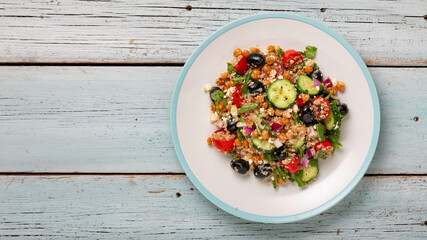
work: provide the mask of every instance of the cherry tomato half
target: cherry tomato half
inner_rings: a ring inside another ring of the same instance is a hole
[[[299,94],[298,97],[296,99],[297,105],[300,107],[304,106],[305,104],[303,100],[301,98]]]
[[[232,98],[233,103],[235,104],[237,108],[241,108],[242,106],[243,99],[241,91],[240,91],[242,87],[242,85],[238,85],[236,88],[236,91],[233,93]]]
[[[314,96],[312,104],[310,101],[310,105],[313,110],[314,119],[315,119],[318,121],[328,118],[331,112],[329,101],[322,97],[315,97]]]
[[[292,69],[294,66],[299,64],[303,61],[303,57],[302,54],[296,51],[291,49],[284,52],[282,59],[282,63],[284,68],[288,70]]]
[[[244,75],[244,73],[248,70],[248,66],[246,57],[244,55],[241,59],[234,67],[240,75]]]
[[[318,142],[315,146],[315,148],[316,152],[320,151],[321,149],[328,150],[325,148],[331,147],[329,148],[333,148],[333,147],[330,141],[326,138],[324,142]]]
[[[229,134],[224,131],[225,130],[220,129],[220,130],[215,131],[211,138],[212,140],[213,145],[220,151],[223,152],[229,152],[233,151],[235,147],[234,144],[236,137],[236,135],[232,134],[232,139],[228,140],[226,140],[225,134]]]
[[[288,172],[293,173],[300,171],[302,167],[300,163],[299,165],[299,160],[297,155],[295,155],[294,159],[292,159],[288,164],[284,164],[282,165],[286,168]]]

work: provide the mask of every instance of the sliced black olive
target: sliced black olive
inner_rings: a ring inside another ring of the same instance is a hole
[[[263,55],[259,53],[253,52],[254,53],[250,53],[247,58],[247,62],[250,66],[255,67],[260,67],[264,65],[265,63],[265,59],[264,55]]]
[[[347,104],[343,103],[341,103],[337,106],[341,114],[341,115],[346,116],[348,114],[349,110]]]
[[[234,158],[230,163],[231,168],[236,172],[240,174],[244,174],[248,172],[249,170],[249,165],[248,161],[238,158]]]
[[[308,124],[312,123],[314,119],[314,115],[312,109],[307,105],[306,105],[302,107],[299,114],[300,119],[304,124]]]
[[[238,129],[236,125],[237,125],[237,121],[234,120],[234,118],[229,118],[227,121],[227,126],[226,126],[228,131],[232,133],[237,131],[237,129]]]
[[[315,67],[311,73],[307,75],[312,79],[315,78],[321,82],[323,82],[323,75],[321,71],[319,70],[320,69]]]
[[[213,93],[218,90],[222,92],[222,90],[218,87],[213,87],[210,91],[210,97],[213,103],[214,102],[215,102],[213,98],[212,97]]]
[[[266,178],[271,175],[271,174],[273,170],[269,163],[265,163],[267,164],[260,164],[256,165],[254,170],[254,174],[256,178],[260,178],[261,179]]]
[[[282,147],[278,148],[273,151],[273,154],[274,160],[279,161],[285,159],[287,155],[286,149],[283,145]]]
[[[258,81],[251,81],[248,85],[248,90],[250,94],[251,92],[251,94],[264,92],[264,86],[262,82]]]

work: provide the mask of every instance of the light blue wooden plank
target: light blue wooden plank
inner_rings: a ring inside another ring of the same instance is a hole
[[[323,23],[340,34],[354,46],[368,64],[387,65],[420,65],[427,66],[427,50],[426,45],[427,33],[425,25],[426,4],[424,0],[399,1],[365,0],[352,1],[344,0],[337,0],[327,3],[315,0],[276,1],[272,0],[260,2],[255,0],[245,1],[176,1],[172,0],[162,1],[135,0],[119,1],[79,1],[63,0],[59,2],[40,1],[8,0],[2,2],[0,25],[0,62],[100,62],[151,63],[164,62],[183,63],[203,40],[223,26],[233,21],[253,14],[271,12],[282,12],[296,14],[312,18]],[[187,4],[192,6],[191,11],[186,10]]]
[[[20,239],[24,238],[33,239],[47,238],[58,239],[78,238],[85,239],[123,239],[127,238],[144,239],[192,239],[196,238],[223,239],[268,239],[277,238],[308,239],[351,239],[426,239],[427,193],[426,177],[365,177],[353,191],[341,202],[323,214],[301,222],[286,224],[263,224],[250,222],[230,215],[214,206],[196,190],[185,176],[0,176],[0,238],[7,239],[13,235]]]
[[[7,172],[182,172],[171,143],[169,125],[169,106],[172,92],[181,67],[0,67],[0,146],[0,171]],[[427,154],[427,145],[426,97],[427,83],[424,79],[427,73],[427,68],[370,68],[379,93],[382,116],[382,128],[377,152],[368,173],[427,173],[424,161]],[[419,121],[412,120],[417,116]]]

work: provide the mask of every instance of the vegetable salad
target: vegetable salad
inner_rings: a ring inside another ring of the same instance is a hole
[[[227,65],[227,72],[221,73],[214,86],[207,84],[204,90],[210,94],[211,102],[210,106],[211,110],[210,122],[218,128],[207,140],[208,145],[212,145],[222,152],[233,156],[230,165],[233,170],[240,174],[247,174],[250,170],[256,178],[272,181],[274,189],[288,181],[297,183],[299,187],[303,187],[315,179],[319,171],[318,160],[326,158],[333,155],[334,151],[342,146],[339,141],[341,133],[340,129],[342,120],[348,113],[348,108],[346,104],[339,101],[337,94],[345,90],[345,83],[324,76],[314,59],[318,48],[308,45],[305,50],[300,52],[292,49],[284,50],[278,46],[269,45],[264,53],[259,48],[253,47],[243,51],[239,48],[234,50],[233,59]]]

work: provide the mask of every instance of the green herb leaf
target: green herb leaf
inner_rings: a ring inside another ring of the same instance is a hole
[[[291,173],[291,178],[298,183],[298,187],[303,187],[307,185],[303,180],[302,182],[302,171],[300,171],[296,173]]]
[[[236,131],[237,133],[238,141],[242,143],[243,141],[244,136],[243,135],[240,128]]]
[[[328,137],[329,141],[330,141],[334,148],[334,150],[339,148],[342,147],[342,144],[338,141],[340,137],[341,132],[339,128],[338,129],[330,131],[327,137]]]
[[[272,153],[264,153],[263,155],[266,160],[270,162],[273,162],[274,160],[273,155],[272,157]]]
[[[244,82],[245,77],[239,75],[235,75],[237,76],[231,78],[231,82],[232,81],[234,85],[242,85]]]
[[[298,114],[295,112],[293,114],[293,118],[295,123],[302,123],[299,118]]]
[[[333,100],[335,101],[332,101],[330,105],[331,107],[331,114],[332,112],[334,119],[336,125],[337,123],[338,129],[341,125],[341,120],[345,117],[343,116],[342,116],[339,110],[337,104],[338,106],[338,104],[337,100]]]
[[[278,47],[277,54],[281,59],[284,53],[283,49],[279,48]]]
[[[237,71],[231,63],[227,63],[227,70],[229,74],[229,75],[234,72],[238,72]]]
[[[247,88],[251,78],[252,70],[253,69],[249,70],[245,76],[243,85],[241,89],[242,95],[245,96],[246,96],[248,92]]]
[[[305,57],[310,59],[314,58],[317,50],[317,47],[311,46],[307,45],[309,46],[306,46],[306,50],[304,52],[300,53]]]
[[[319,123],[316,125],[316,129],[318,136],[320,142],[324,142],[325,140],[324,130],[325,130],[323,125],[320,123]]]
[[[261,119],[261,123],[263,124],[265,129],[269,132],[270,136],[272,133],[271,127],[270,125],[263,117],[258,114],[256,115]]]
[[[237,112],[238,114],[242,114],[242,113],[254,110],[258,107],[258,103],[253,103],[246,105],[238,109]]]

